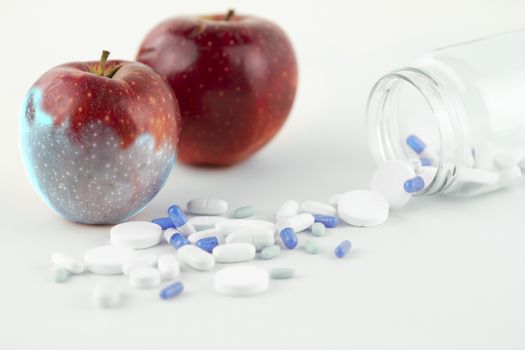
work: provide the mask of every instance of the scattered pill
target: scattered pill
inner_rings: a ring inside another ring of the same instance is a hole
[[[188,240],[191,244],[195,244],[198,241],[205,238],[212,237],[216,237],[219,243],[220,244],[224,243],[226,236],[226,235],[220,232],[215,228],[211,229],[209,229],[197,232],[189,236],[188,235]]]
[[[176,229],[182,233],[186,237],[193,233],[197,232],[196,231],[192,223],[188,221],[188,220],[182,209],[177,205],[172,205],[168,210],[168,214],[173,222]]]
[[[175,227],[171,218],[167,217],[162,217],[164,218],[159,218],[151,220],[151,222],[160,226],[162,230],[165,230],[169,228],[175,228]]]
[[[159,272],[156,268],[150,267],[139,267],[132,270],[129,275],[130,279],[130,285],[136,288],[143,289],[154,288],[158,286],[161,281],[161,277]]]
[[[431,159],[438,159],[437,153],[430,147],[423,142],[418,136],[414,135],[411,135],[407,137],[406,142],[409,147],[416,153],[421,156],[425,158]]]
[[[295,270],[292,268],[285,267],[281,267],[279,268],[274,268],[270,270],[269,274],[271,279],[289,279],[294,277],[295,275]]]
[[[325,225],[321,222],[315,222],[310,228],[313,235],[319,237],[319,236],[323,236],[326,230]]]
[[[335,194],[330,197],[328,201],[329,204],[337,208],[338,202],[342,194]]]
[[[168,286],[161,290],[160,295],[161,299],[166,300],[173,298],[178,295],[181,294],[184,288],[182,283],[181,282],[177,282]]]
[[[74,274],[78,274],[84,272],[84,264],[79,260],[65,253],[61,252],[55,252],[52,256],[51,260],[53,264],[60,268],[64,269]]]
[[[366,227],[379,225],[383,223],[388,219],[389,209],[388,201],[381,195],[373,191],[361,190],[356,190],[345,193],[341,198],[338,205],[338,213],[340,218],[347,223],[354,226]]]
[[[277,211],[276,214],[276,219],[279,220],[286,217],[297,215],[299,210],[299,204],[297,201],[293,200],[286,200]]]
[[[416,193],[424,189],[425,188],[425,184],[424,180],[421,176],[417,176],[413,178],[405,181],[403,185],[404,190],[408,193]]]
[[[314,216],[308,213],[304,213],[293,216],[284,218],[278,221],[276,225],[280,233],[283,228],[288,227],[293,229],[297,233],[301,232],[309,228],[313,225],[314,221]]]
[[[172,246],[177,249],[178,249],[182,246],[190,243],[191,242],[178,231],[176,229],[170,228],[171,229],[167,229],[164,233],[164,237],[167,242]]]
[[[350,251],[352,246],[350,241],[346,240],[343,240],[335,249],[335,254],[338,258],[342,258],[347,255],[349,251]]]
[[[279,246],[277,245],[272,245],[261,250],[260,255],[261,258],[266,260],[275,258],[276,257],[279,255],[281,250]]]
[[[325,227],[332,228],[337,226],[339,221],[339,219],[335,216],[330,216],[318,214],[314,215],[314,222],[317,223],[322,223]]]
[[[433,165],[433,161],[431,159],[423,157],[420,158],[421,166],[431,166]]]
[[[391,208],[400,208],[406,204],[412,198],[412,194],[404,190],[404,182],[417,176],[410,163],[395,159],[397,160],[391,160],[379,166],[373,175],[370,184],[370,190],[381,194],[386,199],[387,199]]]
[[[121,297],[121,287],[112,281],[106,280],[102,280],[97,282],[94,289],[92,299],[94,305],[101,308],[108,308],[116,306],[119,302]]]
[[[224,263],[230,263],[241,262],[251,260],[255,257],[256,252],[255,248],[252,244],[248,243],[230,243],[228,244],[220,245],[215,247],[212,252],[214,257],[217,262]]]
[[[242,229],[273,229],[275,232],[275,224],[271,222],[263,220],[247,219],[227,219],[216,224],[216,228],[219,232],[227,235],[235,231]]]
[[[310,254],[318,254],[319,252],[319,246],[317,242],[311,239],[307,239],[304,244],[304,247],[307,253],[308,252]]]
[[[226,218],[221,216],[195,216],[189,219],[189,220],[193,225],[197,231],[205,230],[209,229],[213,229],[218,222],[226,220]]]
[[[268,289],[269,283],[268,271],[252,266],[236,266],[234,267],[225,268],[215,273],[214,280],[214,288],[218,293],[231,296],[244,296],[255,295],[263,292]]]
[[[129,275],[131,271],[135,268],[140,267],[153,267],[155,266],[157,262],[157,258],[155,255],[151,254],[142,254],[144,255],[134,256],[129,259],[123,264],[122,269],[123,274],[128,275]]]
[[[178,262],[175,256],[171,254],[165,254],[160,256],[159,257],[157,263],[157,267],[160,274],[161,280],[173,280],[177,278],[180,274],[180,267]]]
[[[497,172],[479,169],[473,168],[462,168],[458,170],[457,179],[458,183],[467,183],[487,185],[496,185],[499,180],[499,175]]]
[[[229,234],[226,238],[225,243],[249,243],[253,245],[257,251],[259,251],[275,243],[275,230],[272,228],[264,228],[260,229],[243,229],[237,230]]]
[[[212,236],[212,237],[208,237],[198,240],[195,245],[209,253],[212,253],[213,249],[220,244],[217,238],[218,237]]]
[[[129,248],[117,247],[110,245],[90,249],[84,253],[84,262],[87,270],[95,274],[107,275],[123,273],[123,264],[131,258],[137,255],[135,251]]]
[[[196,270],[200,271],[204,271],[209,270],[215,266],[215,260],[212,254],[210,254],[203,250],[193,245],[184,245],[177,250],[178,257],[183,263]]]
[[[68,280],[71,275],[71,272],[66,269],[62,268],[56,268],[54,271],[54,281],[57,283],[62,283]]]
[[[145,249],[156,245],[160,243],[162,236],[162,230],[159,225],[145,221],[130,221],[113,226],[110,231],[110,241],[114,246],[135,249]]]
[[[280,236],[282,241],[286,248],[290,249],[294,249],[297,245],[298,241],[297,240],[297,236],[293,229],[288,227],[284,227],[280,232]]]
[[[329,216],[335,216],[337,212],[335,208],[331,205],[319,202],[313,201],[305,201],[301,203],[301,209],[303,212],[313,214],[317,214]]]
[[[233,215],[234,218],[246,218],[254,215],[255,213],[256,212],[254,207],[250,205],[246,205],[248,206],[243,206],[238,208],[234,210]]]
[[[228,210],[228,203],[224,200],[212,198],[203,197],[201,198],[197,198],[190,200],[187,204],[187,209],[189,213],[199,215],[221,215],[225,214]]]

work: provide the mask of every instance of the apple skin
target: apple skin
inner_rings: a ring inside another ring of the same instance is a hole
[[[228,166],[244,160],[262,147],[275,135],[285,122],[293,104],[297,83],[297,63],[291,44],[284,32],[276,25],[266,20],[248,16],[234,16],[227,20],[223,14],[199,17],[175,17],[160,24],[146,36],[137,54],[137,60],[150,66],[167,79],[173,89],[181,107],[182,123],[178,159],[186,164]]]
[[[109,69],[122,65],[111,78],[92,73],[100,62],[70,63],[53,68],[41,76],[30,89],[25,99],[20,120],[20,144],[25,167],[33,186],[47,205],[68,220],[88,224],[112,224],[121,222],[143,209],[163,186],[175,162],[180,122],[180,113],[177,101],[166,81],[149,67],[138,62],[107,61],[105,66]]]

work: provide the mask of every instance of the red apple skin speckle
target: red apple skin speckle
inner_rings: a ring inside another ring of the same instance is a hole
[[[137,60],[148,65],[165,77],[171,86],[180,104],[182,119],[178,159],[186,164],[228,166],[246,159],[271,140],[285,122],[293,104],[297,85],[297,63],[291,44],[284,32],[276,25],[266,20],[248,16],[234,16],[227,21],[223,15],[198,17],[175,17],[160,24],[147,35],[137,54]]]

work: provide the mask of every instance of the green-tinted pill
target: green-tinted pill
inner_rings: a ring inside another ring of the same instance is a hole
[[[325,232],[326,228],[324,224],[319,222],[315,222],[311,227],[311,231],[314,236],[323,236]]]
[[[305,241],[304,246],[305,250],[310,254],[318,254],[319,252],[319,246],[316,241],[308,239],[308,240]]]
[[[234,218],[246,218],[254,215],[255,213],[255,209],[253,206],[250,205],[246,206],[240,207],[234,210],[233,215]]]
[[[54,271],[54,279],[56,283],[61,283],[65,282],[69,278],[71,274],[68,270],[60,268]]]
[[[271,270],[270,270],[269,274],[272,279],[288,279],[294,277],[296,271],[292,268],[281,267],[283,268],[275,268]]]
[[[280,247],[277,245],[273,245],[265,248],[261,250],[260,257],[263,259],[272,259],[276,257],[280,254]]]

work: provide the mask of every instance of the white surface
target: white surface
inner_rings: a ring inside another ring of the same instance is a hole
[[[215,273],[214,280],[214,288],[219,293],[230,296],[252,296],[263,292],[268,289],[269,283],[269,279],[268,272],[258,267],[250,266],[236,266],[234,267],[224,268]]]
[[[144,221],[130,221],[113,226],[110,231],[110,240],[112,244],[118,247],[121,247],[133,249],[143,249],[152,247],[160,243],[162,236],[162,230],[159,225]]]
[[[350,225],[360,227],[370,227],[379,225],[383,223],[387,220],[389,212],[389,205],[387,200],[381,195],[376,192],[365,190],[354,190],[346,193],[341,197],[338,203],[338,214],[340,219]]]
[[[40,74],[54,65],[73,60],[95,59],[103,48],[111,49],[112,57],[132,59],[146,30],[170,14],[221,11],[231,6],[272,19],[285,27],[298,53],[300,73],[299,91],[292,115],[276,138],[253,158],[235,168],[200,170],[177,165],[165,188],[135,220],[148,220],[165,215],[167,207],[175,202],[182,205],[192,198],[207,195],[227,199],[234,208],[249,203],[256,205],[259,218],[273,220],[275,212],[285,199],[328,201],[329,195],[367,186],[375,166],[368,151],[364,126],[364,110],[369,89],[381,74],[409,63],[418,55],[430,49],[524,26],[525,2],[520,0],[366,1],[251,1],[230,0],[119,2],[93,0],[86,4],[72,1],[6,1],[0,12],[2,78],[0,100],[3,109],[0,136],[2,167],[0,174],[1,211],[0,270],[3,280],[0,302],[1,349],[78,349],[113,348],[137,349],[175,347],[185,350],[198,344],[200,349],[214,348],[249,349],[419,349],[520,349],[525,347],[525,253],[523,202],[525,185],[472,199],[440,198],[415,199],[400,211],[393,212],[385,225],[367,229],[339,226],[318,239],[322,251],[314,257],[299,249],[283,251],[275,260],[254,260],[251,264],[266,269],[283,266],[295,267],[298,276],[290,281],[272,281],[268,292],[251,298],[228,298],[213,291],[213,271],[202,273],[183,268],[180,276],[186,290],[174,300],[161,301],[156,290],[132,290],[125,276],[74,275],[64,284],[54,284],[49,258],[57,249],[80,257],[85,250],[109,242],[109,227],[77,225],[65,221],[46,208],[31,188],[23,171],[17,143],[17,120],[25,92]],[[127,292],[119,307],[103,311],[91,306],[91,294],[98,279],[115,279]],[[353,250],[344,260],[335,259],[333,249],[343,238],[353,242]],[[151,250],[156,253],[173,252],[173,248],[163,244]],[[299,233],[300,246],[310,233]],[[261,337],[261,329],[270,330],[271,336]]]

